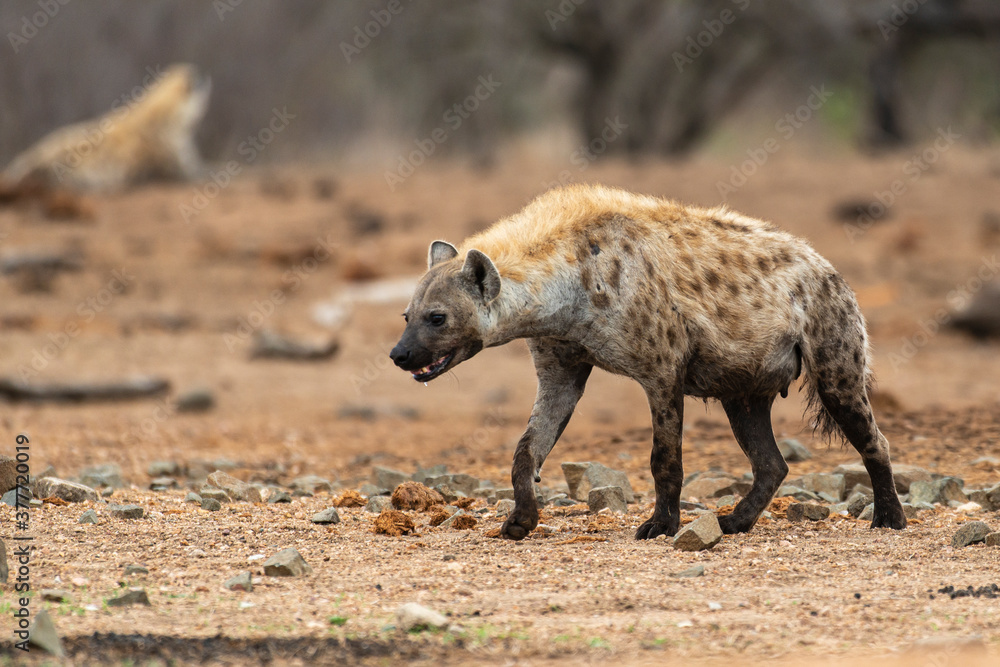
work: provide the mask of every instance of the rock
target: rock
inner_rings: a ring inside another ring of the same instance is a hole
[[[266,502],[269,504],[286,503],[290,503],[292,499],[291,495],[287,492],[279,489],[271,492],[268,496]]]
[[[9,574],[9,569],[5,544],[1,538],[0,541],[0,583],[7,583]]]
[[[995,507],[1000,508],[1000,482],[992,487],[986,492],[989,502]]]
[[[812,492],[796,486],[788,484],[781,486],[776,493],[776,497],[792,497],[800,501],[817,501],[822,499],[818,495]]]
[[[497,501],[495,509],[495,516],[500,517],[504,517],[508,516],[515,506],[514,500],[510,499],[501,499]]]
[[[390,490],[382,489],[371,483],[364,483],[358,489],[359,493],[364,496],[369,498],[373,496],[383,495],[387,495],[392,491]],[[421,480],[413,480],[422,482]]]
[[[917,517],[918,512],[919,508],[909,503],[902,503],[902,507],[904,512],[904,516],[908,519],[912,519]]]
[[[210,497],[202,498],[200,505],[202,509],[213,512],[221,510],[222,504],[219,500]]]
[[[0,456],[0,495],[5,494],[10,491],[16,489],[17,483],[17,474],[16,470],[17,462],[13,457],[7,456]]]
[[[681,491],[681,498],[688,498],[693,497],[701,499],[705,499],[721,497],[727,495],[733,495],[736,491],[736,480],[729,477],[716,477],[700,476],[684,486]]]
[[[898,493],[909,493],[912,483],[919,481],[931,481],[931,475],[928,471],[915,466],[897,463],[892,465],[895,485]],[[845,487],[852,489],[858,484],[871,488],[870,476],[862,463],[852,463],[837,466],[834,470],[834,474],[843,474],[845,478]]]
[[[777,444],[779,451],[786,462],[802,462],[810,459],[814,456],[809,449],[808,449],[797,440],[793,439],[781,439]]]
[[[65,655],[62,647],[60,638],[46,609],[41,609],[35,614],[35,618],[28,630],[28,641],[30,645],[36,646],[46,652],[61,658]]]
[[[874,504],[872,503],[865,507],[857,518],[862,521],[872,521],[874,514]]]
[[[151,480],[150,485],[150,490],[157,491],[161,491],[177,487],[178,485],[177,481],[171,477],[158,477]]]
[[[377,514],[388,508],[391,508],[391,500],[389,497],[380,495],[369,496],[367,503],[364,508],[364,511]]]
[[[325,525],[340,523],[340,518],[336,508],[329,508],[319,512],[312,517],[311,521],[316,524]]]
[[[40,593],[43,600],[45,601],[59,603],[67,602],[71,601],[71,596],[67,591],[59,589],[42,589]]]
[[[392,469],[380,466],[374,466],[372,474],[372,483],[381,489],[386,489],[393,490],[401,484],[407,481],[411,481],[411,477],[405,473]]]
[[[986,535],[985,539],[984,539],[986,546],[1000,546],[1000,532],[993,532]]]
[[[91,509],[86,511],[79,517],[78,522],[80,524],[98,524],[98,517],[95,511]]]
[[[289,485],[293,490],[308,495],[314,495],[320,492],[331,492],[333,489],[333,485],[330,480],[314,475],[301,476],[291,481]]]
[[[974,336],[982,338],[1000,335],[1000,280],[994,279],[984,284],[964,306],[955,313],[949,325],[966,331]]]
[[[224,490],[232,500],[238,501],[257,502],[262,502],[260,491],[256,488],[247,483],[236,478],[223,471],[216,471],[207,476],[207,482],[212,486]]]
[[[175,462],[169,461],[155,461],[150,463],[147,469],[147,474],[152,478],[167,476],[171,476],[176,477],[182,475],[182,469],[180,465]]]
[[[250,359],[281,359],[297,361],[308,361],[327,360],[334,356],[339,349],[339,342],[335,337],[323,343],[316,343],[294,340],[282,334],[267,330],[259,330],[254,335],[253,344],[250,354]]]
[[[184,498],[184,502],[188,503],[192,503],[201,504],[203,498],[198,494],[194,492],[188,492]]]
[[[2,498],[0,498],[0,502],[15,508],[18,502],[18,493],[20,490],[20,499],[22,505],[26,505],[33,497],[29,487],[23,485],[22,487],[13,489],[3,494]]]
[[[141,519],[144,515],[144,508],[138,505],[133,504],[125,505],[112,504],[107,506],[107,511],[110,516],[121,519]]]
[[[860,517],[865,508],[874,503],[874,497],[870,495],[860,495],[848,503],[848,511],[850,515],[856,518]]]
[[[199,493],[202,499],[206,499],[206,498],[215,500],[221,503],[228,503],[230,499],[229,495],[224,490],[210,487],[203,487]]]
[[[94,489],[84,485],[52,477],[38,479],[34,487],[34,495],[39,498],[56,497],[71,503],[98,500],[98,494]]]
[[[962,525],[954,534],[952,538],[951,544],[953,548],[960,548],[968,546],[975,543],[984,542],[986,538],[991,532],[989,525],[981,521],[971,521]]]
[[[427,482],[427,479],[440,476],[447,474],[447,466],[444,464],[438,464],[426,469],[419,466],[416,472],[412,476],[411,480],[430,486]]]
[[[910,503],[915,504],[923,502],[934,504],[942,504],[946,505],[953,500],[963,504],[968,500],[962,489],[963,483],[958,479],[951,477],[946,477],[933,481],[915,481],[910,488]]]
[[[392,506],[397,509],[405,509],[423,511],[436,504],[444,504],[444,497],[438,492],[419,483],[410,481],[403,483],[396,487],[391,496]]]
[[[150,606],[151,604],[145,589],[134,588],[116,598],[110,599],[106,602],[107,606],[112,607],[120,607],[139,604]]]
[[[441,495],[445,502],[450,503],[468,496],[457,490],[454,489],[447,484],[435,484],[432,489]]]
[[[149,569],[145,566],[130,564],[125,567],[124,573],[126,576],[135,575],[144,575],[149,573]]]
[[[108,487],[114,489],[124,488],[126,486],[121,475],[121,469],[117,464],[111,463],[85,467],[81,471],[79,476],[80,482],[86,486],[97,488],[98,487]]]
[[[627,513],[627,506],[623,490],[618,486],[604,486],[590,489],[588,496],[588,501],[589,511],[595,514],[602,509],[607,508],[616,513]]]
[[[1000,508],[994,505],[990,498],[987,490],[974,490],[966,492],[966,494],[969,500],[981,506],[983,510],[990,511]]]
[[[982,506],[974,502],[958,503],[955,501],[950,501],[948,506],[952,506],[957,511],[967,514],[979,512],[983,510]]]
[[[441,614],[416,603],[408,603],[401,606],[396,613],[397,627],[405,632],[445,628],[449,623],[448,619]]]
[[[235,591],[252,592],[253,589],[251,572],[247,571],[243,571],[225,582],[224,587],[229,590]]]
[[[721,541],[723,534],[716,517],[714,513],[706,513],[682,528],[673,539],[673,547],[685,551],[697,551],[710,549]]]
[[[828,507],[814,503],[793,503],[788,506],[786,516],[789,521],[797,522],[805,520],[816,521],[820,521],[825,519],[830,515],[830,511]]]
[[[312,568],[307,564],[299,553],[295,548],[290,547],[282,550],[264,562],[264,572],[266,576],[285,576],[294,577],[312,573]]]
[[[174,402],[174,408],[179,413],[202,413],[210,411],[214,408],[216,403],[214,395],[212,391],[206,388],[201,388],[188,391],[179,395]]]
[[[502,488],[495,490],[495,495],[498,501],[501,500],[514,500],[514,492],[513,488]]]
[[[730,494],[721,497],[717,499],[716,503],[716,507],[720,508],[725,507],[731,506],[735,506],[736,502],[736,497]]]
[[[635,502],[635,495],[627,476],[624,472],[611,469],[598,463],[590,462],[583,463],[563,462],[561,467],[569,489],[569,496],[581,501],[587,500],[591,489],[610,486],[617,486],[622,489],[626,502],[631,503]]]
[[[839,502],[843,500],[845,496],[846,484],[844,475],[838,474],[812,473],[803,476],[799,479],[798,486],[823,497],[824,494],[830,498],[830,502]]]

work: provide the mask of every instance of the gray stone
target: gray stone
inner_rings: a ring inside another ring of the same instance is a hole
[[[848,511],[850,515],[856,518],[860,517],[865,508],[873,503],[874,497],[870,495],[857,495],[848,504]]]
[[[844,476],[840,474],[812,473],[801,476],[797,485],[806,490],[817,494],[822,497],[825,495],[832,499],[831,502],[839,502],[843,500],[845,496],[846,485]]]
[[[319,512],[312,517],[311,522],[322,525],[335,524],[340,523],[340,518],[336,508],[329,508]]]
[[[892,466],[893,470],[896,489],[898,493],[908,493],[913,482],[931,480],[931,474],[927,471],[916,466],[896,463]],[[846,488],[853,489],[855,485],[860,484],[871,487],[870,476],[862,463],[852,463],[838,466],[833,470],[834,474],[844,474]]]
[[[787,484],[781,486],[776,493],[776,497],[792,497],[800,501],[816,501],[820,500],[820,497],[814,493],[793,485]]]
[[[78,522],[80,524],[98,524],[98,517],[95,511],[92,509],[86,511],[79,517]]]
[[[251,571],[243,571],[225,582],[224,587],[229,590],[235,591],[252,592],[253,588]]]
[[[692,567],[673,574],[670,576],[677,578],[689,578],[704,576],[704,565],[699,564]]]
[[[0,583],[7,583],[9,574],[9,569],[6,551],[6,547],[4,541],[0,538]]]
[[[188,391],[177,396],[174,403],[175,410],[179,413],[200,413],[207,412],[213,409],[216,403],[214,395],[212,391],[206,388],[199,388]]]
[[[602,509],[607,508],[616,513],[627,513],[627,505],[624,493],[620,486],[604,486],[590,489],[588,496],[588,504],[590,513],[596,513]]]
[[[989,525],[981,521],[971,521],[963,524],[954,534],[950,545],[954,548],[960,548],[968,546],[975,543],[984,542],[986,538],[991,532]]]
[[[429,478],[441,476],[447,474],[447,466],[444,464],[438,464],[426,469],[419,466],[417,470],[412,476],[411,480],[430,486],[426,481]]]
[[[437,488],[438,485],[443,485],[449,488],[451,491],[461,493],[461,497],[473,495],[478,488],[480,483],[478,479],[463,473],[458,474],[448,474],[426,477],[424,484],[431,488]]]
[[[508,516],[515,506],[515,502],[511,499],[502,499],[497,501],[495,509],[495,515],[498,517],[504,517]]]
[[[416,603],[408,603],[401,606],[396,613],[397,627],[405,632],[410,632],[428,629],[439,629],[447,627],[449,623],[448,619],[441,614]]]
[[[145,566],[130,564],[125,567],[124,573],[126,576],[137,575],[144,575],[149,573],[149,569]]]
[[[953,500],[964,503],[968,500],[962,488],[962,481],[952,477],[945,477],[934,481],[916,481],[911,485],[909,501],[913,504],[923,502],[946,505]]]
[[[40,478],[35,484],[34,495],[39,498],[56,497],[71,503],[98,500],[98,494],[94,489],[84,485],[52,477]]]
[[[848,513],[848,502],[842,502],[833,504],[829,507],[832,514],[838,514],[840,515]]]
[[[12,507],[16,507],[18,500],[18,492],[20,491],[21,504],[25,506],[33,497],[30,487],[23,486],[19,489],[15,488],[3,494],[1,502]]]
[[[266,576],[285,576],[294,577],[312,573],[312,569],[304,560],[297,550],[293,546],[280,551],[270,558],[264,563],[264,572]]]
[[[429,487],[441,494],[445,501],[449,503],[464,497],[467,495],[445,483],[439,483]]]
[[[0,494],[5,494],[11,490],[15,489],[17,485],[17,474],[16,470],[17,462],[13,457],[2,455],[0,458]]]
[[[716,507],[725,507],[734,506],[736,503],[736,497],[730,494],[721,497],[717,499],[716,503]]]
[[[152,478],[167,476],[180,476],[182,473],[182,468],[178,463],[171,461],[155,461],[150,463],[147,469],[147,474]]]
[[[381,466],[373,466],[371,482],[381,489],[387,489],[391,492],[400,484],[406,481],[411,481],[411,476],[400,471]]]
[[[987,491],[987,497],[990,502],[992,506],[1000,508],[1000,482],[992,487]]]
[[[902,503],[902,507],[904,512],[904,516],[908,519],[916,518],[919,510],[919,508],[909,503]]]
[[[144,515],[144,508],[138,505],[133,504],[125,505],[112,504],[107,506],[107,511],[110,516],[120,519],[141,519]]]
[[[290,494],[288,492],[278,489],[280,490],[275,490],[270,493],[267,498],[267,504],[290,503],[292,499]]]
[[[828,507],[813,503],[792,503],[787,509],[786,516],[789,521],[797,522],[805,520],[816,521],[821,521],[829,517],[830,511]]]
[[[497,500],[502,500],[506,499],[513,500],[514,498],[514,492],[513,488],[504,488],[500,489],[496,489],[495,493]]]
[[[199,491],[199,495],[204,499],[206,498],[216,500],[222,503],[226,503],[230,502],[230,497],[224,490],[211,487],[204,487]]]
[[[364,508],[364,511],[377,514],[381,513],[383,510],[391,508],[391,500],[388,496],[376,495],[368,498],[368,500]]]
[[[138,604],[150,606],[151,604],[145,589],[134,588],[116,598],[108,600],[106,604],[110,607],[120,607]]]
[[[116,464],[110,463],[84,467],[79,474],[80,483],[90,487],[108,487],[114,489],[124,488],[126,486],[121,474],[121,468]]]
[[[591,489],[609,486],[617,486],[621,488],[627,502],[631,503],[635,502],[635,495],[627,476],[624,472],[614,470],[595,462],[563,462],[561,467],[568,486],[568,495],[576,500],[585,501],[588,497]]]
[[[685,551],[697,551],[710,549],[721,541],[723,534],[715,513],[705,513],[681,529],[674,538],[673,545],[677,549]]]
[[[234,477],[223,471],[216,471],[207,476],[208,485],[224,490],[233,501],[244,501],[256,503],[263,501],[259,490],[251,485]]]
[[[191,503],[201,504],[202,500],[202,496],[194,492],[188,492],[184,498],[184,502]]]
[[[681,498],[688,498],[693,497],[701,499],[705,499],[721,497],[727,495],[733,495],[736,491],[737,481],[730,477],[716,477],[700,476],[681,488]]]
[[[209,511],[219,511],[222,507],[222,503],[218,500],[214,498],[208,497],[204,497],[201,501],[200,505],[202,509]]]
[[[293,479],[289,485],[295,491],[309,495],[314,495],[321,492],[331,492],[334,487],[333,483],[329,480],[315,475],[306,475]]]
[[[46,609],[41,609],[35,614],[35,618],[28,630],[28,641],[30,645],[36,646],[46,652],[61,658],[65,655],[62,647],[60,638],[51,619]]]
[[[808,449],[797,440],[793,439],[781,439],[777,444],[779,451],[786,462],[799,462],[811,459],[813,455],[809,449]]]
[[[388,490],[380,488],[370,483],[363,483],[358,490],[361,495],[369,498],[373,496],[384,495],[388,495]]]
[[[874,516],[874,504],[872,503],[865,507],[857,518],[862,521],[871,521]]]
[[[157,477],[150,481],[150,489],[155,491],[176,488],[178,485],[177,481],[171,477]]]
[[[984,540],[987,547],[988,546],[1000,546],[1000,532],[992,532],[987,534]]]
[[[980,505],[985,511],[991,511],[999,508],[993,504],[987,490],[974,490],[966,493],[969,500]]]
[[[854,496],[858,494],[865,495],[873,495],[873,489],[869,486],[862,484],[857,484],[852,487],[850,492],[847,495],[847,500],[850,501]]]

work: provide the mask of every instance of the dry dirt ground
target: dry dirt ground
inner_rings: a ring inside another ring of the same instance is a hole
[[[357,508],[341,510],[342,523],[324,528],[308,519],[333,501],[326,493],[281,505],[230,504],[213,513],[182,502],[184,491],[150,492],[146,469],[152,461],[230,461],[241,479],[284,483],[301,474],[317,474],[356,489],[378,464],[408,470],[439,464],[505,485],[513,448],[531,408],[535,379],[524,343],[486,351],[425,388],[388,366],[386,354],[401,330],[403,303],[361,304],[332,332],[314,322],[314,309],[361,280],[419,275],[430,239],[459,239],[518,208],[568,169],[571,176],[707,205],[719,202],[716,182],[730,178],[733,162],[712,157],[681,163],[600,163],[585,170],[520,158],[487,170],[446,163],[426,166],[391,193],[380,172],[314,165],[247,171],[222,191],[189,185],[158,186],[92,200],[93,219],[50,220],[31,203],[0,209],[0,255],[53,251],[78,253],[83,269],[55,277],[50,291],[27,292],[15,276],[0,277],[0,375],[41,383],[161,375],[172,383],[170,396],[127,403],[69,405],[6,403],[0,413],[9,454],[17,433],[29,434],[32,472],[51,466],[69,478],[86,465],[116,462],[132,486],[115,492],[112,502],[141,504],[148,516],[134,521],[109,519],[96,504],[45,505],[31,512],[31,587],[67,590],[69,602],[30,601],[32,612],[47,608],[76,663],[219,662],[390,664],[409,659],[448,664],[657,664],[778,660],[777,664],[985,665],[1000,662],[1000,600],[939,595],[939,587],[1000,584],[1000,547],[951,548],[950,537],[962,521],[980,518],[1000,530],[998,513],[923,512],[905,532],[875,531],[847,517],[807,525],[774,518],[703,553],[678,553],[665,541],[637,542],[630,536],[651,509],[648,412],[640,389],[624,379],[598,373],[543,473],[543,485],[560,486],[559,461],[593,460],[626,471],[641,499],[625,517],[593,517],[581,507],[545,510],[552,533],[513,543],[487,537],[500,522],[489,512],[469,531],[427,527],[428,515],[414,513],[418,534],[394,538],[372,533],[372,516]],[[908,152],[872,158],[778,154],[729,197],[730,205],[808,238],[854,285],[871,327],[879,382],[878,415],[896,461],[958,476],[977,489],[1000,481],[1000,464],[974,460],[1000,454],[1000,343],[970,339],[932,321],[979,288],[977,275],[995,271],[1000,244],[1000,154],[952,148],[913,178]],[[718,406],[691,401],[686,407],[685,470],[749,471]],[[261,327],[317,340],[338,336],[341,350],[333,360],[315,363],[249,360],[250,331]],[[802,440],[817,456],[792,466],[792,476],[859,460],[853,451],[815,441],[801,418],[803,401],[794,393],[775,407],[775,431]],[[899,191],[886,219],[866,229],[837,218],[833,210],[844,201],[869,201],[895,183]],[[392,628],[397,607],[412,600],[451,616],[450,630],[408,635]],[[265,578],[251,556],[297,547],[314,571],[303,578]],[[218,405],[206,414],[177,413],[172,399],[193,387],[212,390]],[[151,607],[106,607],[123,587],[143,587]],[[230,593],[221,583],[243,569],[255,573],[253,593]],[[16,600],[9,582],[0,594],[7,629]],[[2,534],[10,550],[14,511],[2,505]],[[78,525],[79,515],[92,506],[102,515],[98,525]],[[670,576],[698,564],[705,566],[701,578]],[[24,659],[5,643],[0,663]],[[146,565],[147,575],[124,575],[128,564]]]

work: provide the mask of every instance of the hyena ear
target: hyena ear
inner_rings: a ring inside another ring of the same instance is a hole
[[[452,244],[438,240],[431,242],[428,253],[428,270],[439,263],[452,259],[458,255],[457,249]]]
[[[468,253],[461,274],[472,283],[482,296],[485,302],[489,303],[498,296],[501,286],[501,280],[498,270],[490,258],[479,250],[471,249]]]

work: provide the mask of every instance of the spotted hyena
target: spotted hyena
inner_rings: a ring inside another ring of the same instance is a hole
[[[858,450],[870,475],[876,501],[872,527],[904,528],[907,522],[895,491],[887,441],[876,426],[868,396],[872,380],[865,324],[852,290],[832,265],[803,241],[762,222],[722,208],[701,209],[601,186],[575,186],[548,191],[517,213],[455,247],[440,240],[430,244],[428,272],[420,281],[405,314],[407,325],[390,357],[421,383],[433,379],[484,349],[526,337],[538,375],[537,397],[525,431],[515,451],[512,470],[515,506],[500,531],[505,538],[522,539],[537,526],[539,516],[533,488],[545,459],[564,430],[594,367],[635,379],[646,392],[654,423],[651,469],[657,495],[653,515],[636,531],[637,540],[675,534],[679,526],[679,499],[683,478],[681,452],[683,396],[720,399],[738,442],[751,463],[755,481],[749,493],[720,523],[724,533],[749,532],[788,472],[773,436],[769,413],[773,402],[803,373],[816,425],[824,434],[843,437]]]

